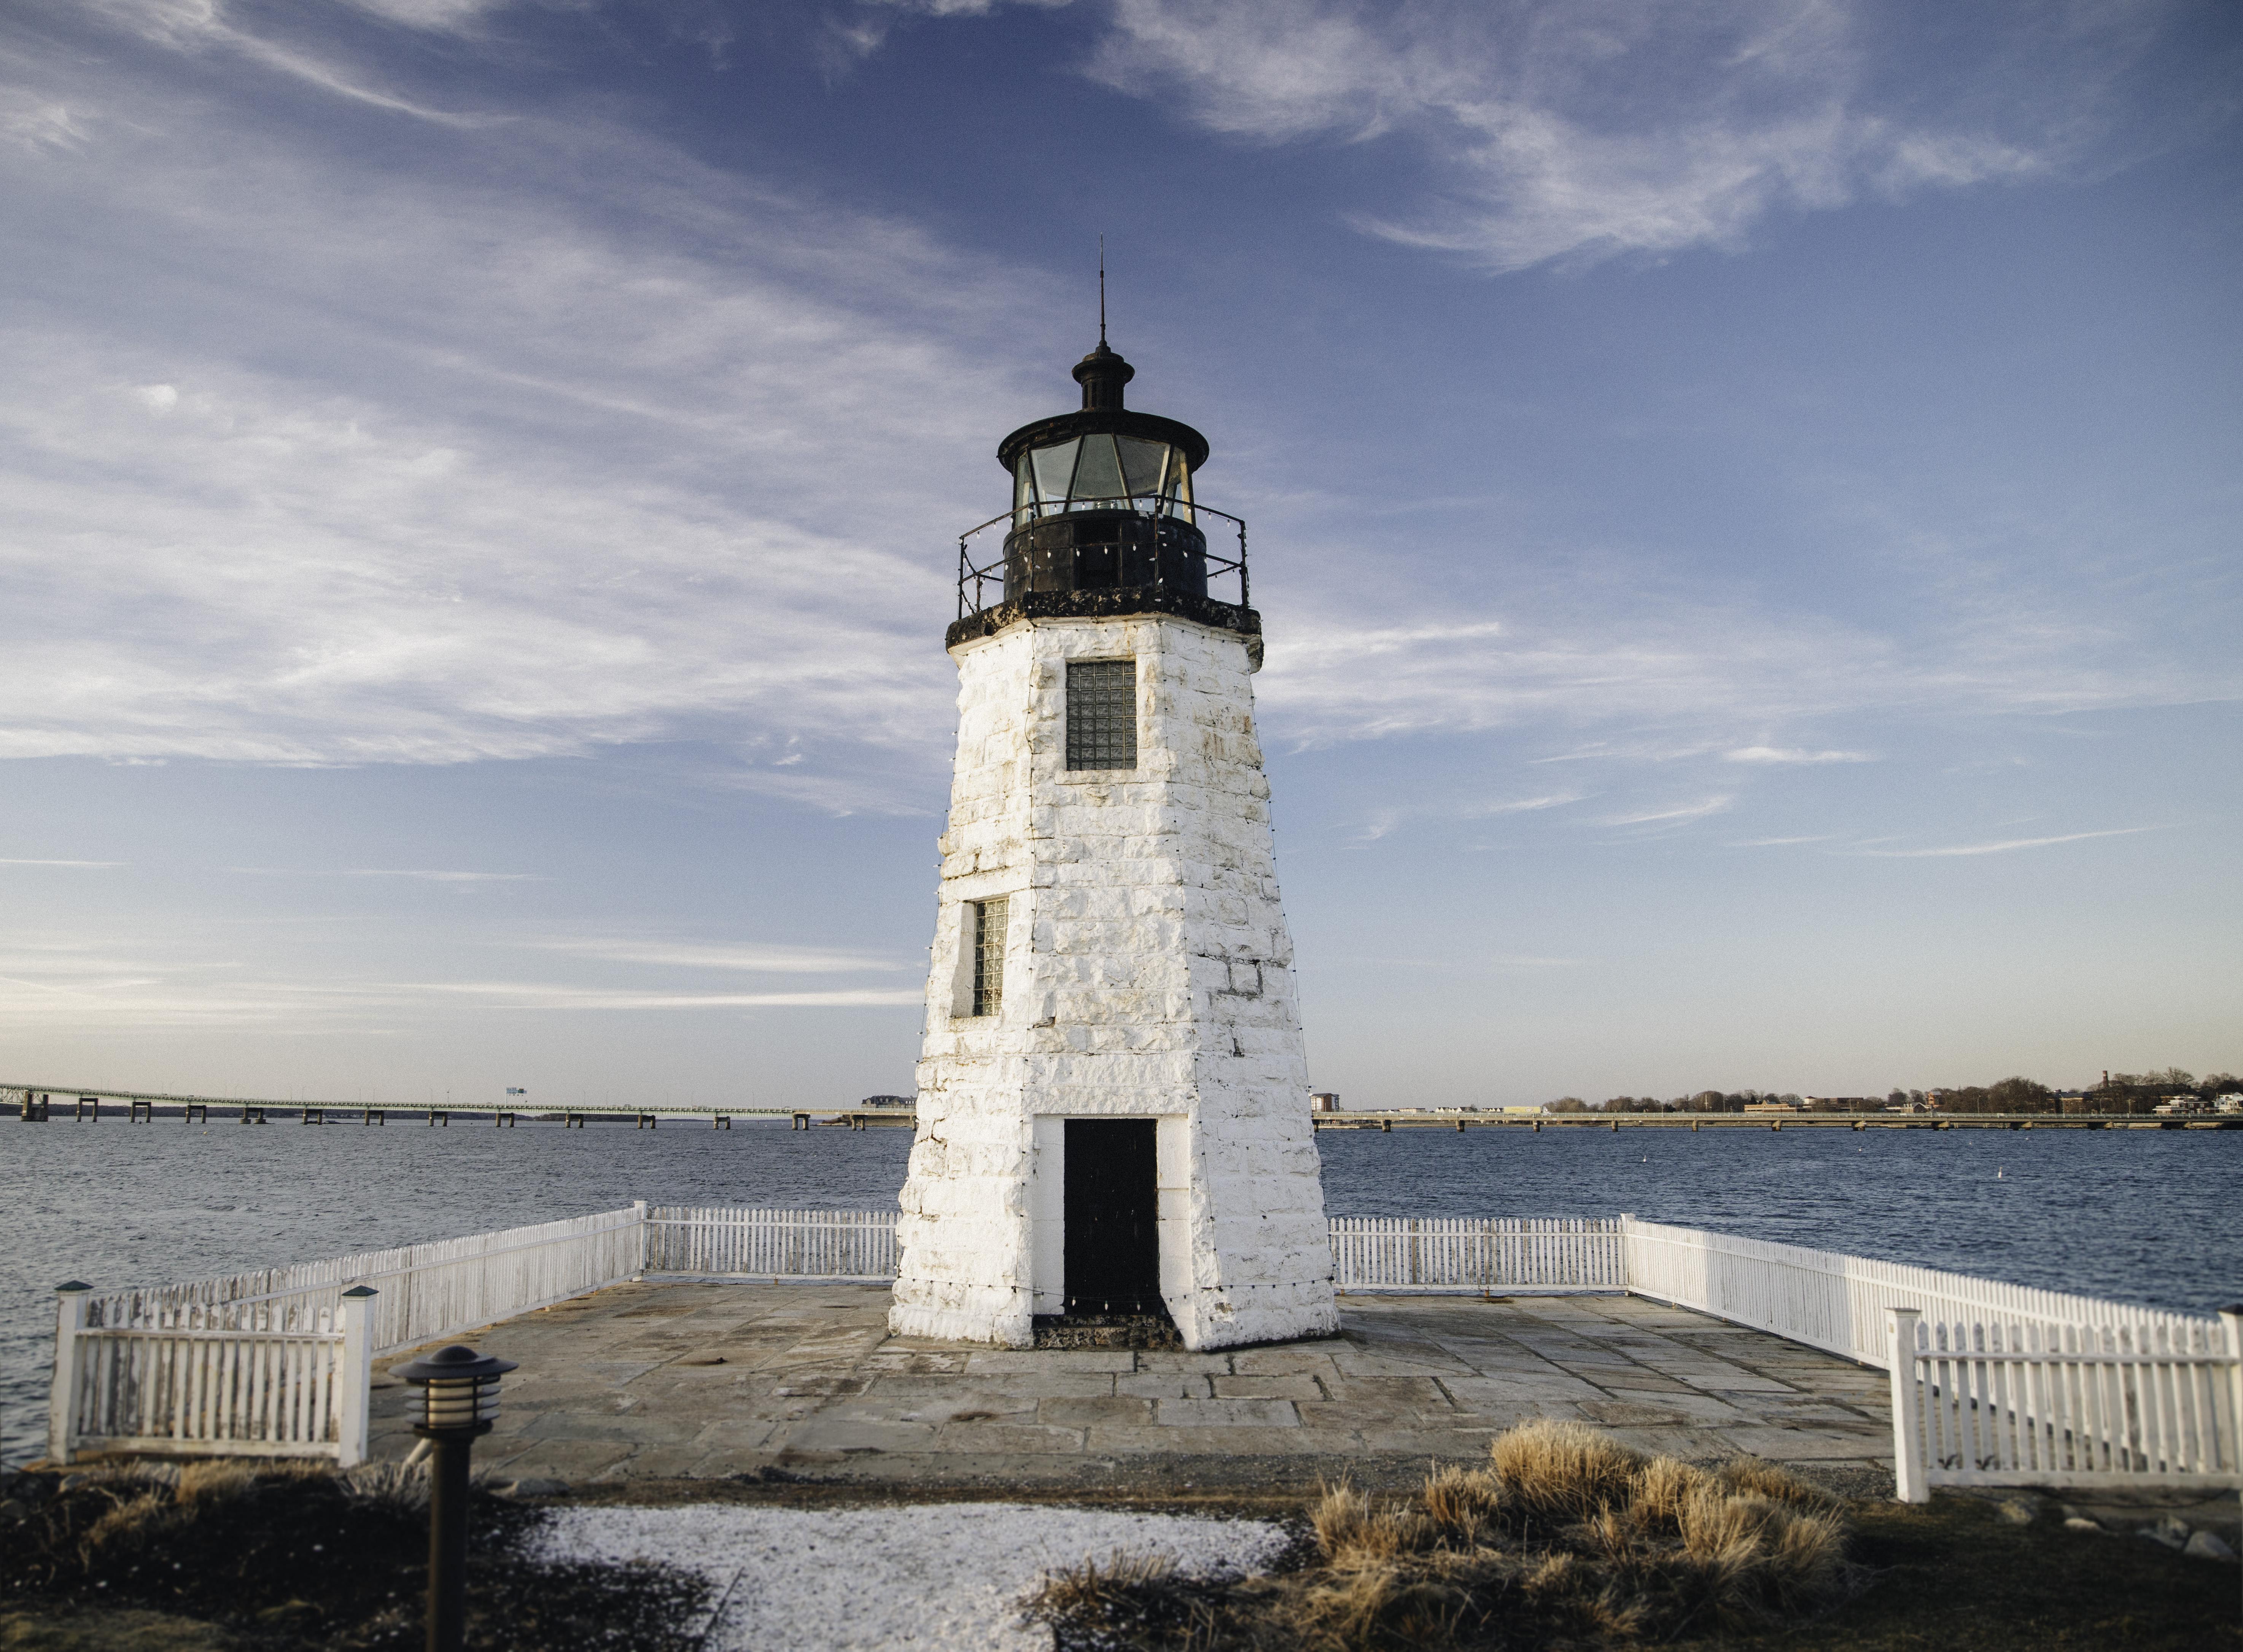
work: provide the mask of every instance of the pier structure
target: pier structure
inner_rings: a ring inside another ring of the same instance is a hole
[[[1418,1478],[1429,1460],[1480,1458],[1492,1433],[1533,1416],[1590,1421],[1645,1449],[1701,1459],[1742,1452],[1860,1478],[1914,1502],[1941,1487],[2046,1487],[2232,1500],[2242,1484],[2243,1306],[2192,1315],[1633,1217],[1332,1217],[1326,1235],[1340,1323],[1314,1338],[1202,1351],[1089,1338],[1029,1352],[897,1333],[886,1322],[904,1218],[892,1212],[634,1205],[521,1228],[172,1285],[101,1291],[77,1279],[59,1285],[47,1460],[226,1454],[233,1447],[351,1464],[405,1449],[399,1392],[376,1363],[465,1336],[520,1362],[505,1467],[541,1478],[614,1480],[801,1473],[901,1480],[1115,1480],[1149,1471],[1162,1486],[1351,1475],[1375,1484]]]

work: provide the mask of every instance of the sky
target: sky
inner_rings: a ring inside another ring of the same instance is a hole
[[[1095,341],[1099,236],[1132,401],[1207,433],[1200,499],[1247,518],[1269,657],[1255,683],[1313,1081],[1357,1105],[1510,1103],[1725,1088],[1834,1094],[2243,1062],[2238,550],[2243,520],[2243,15],[2222,3],[1396,0],[17,0],[0,37],[0,1082],[379,1102],[825,1105],[911,1089],[953,731],[956,536],[1007,502],[997,440],[1077,399],[1066,369]]]

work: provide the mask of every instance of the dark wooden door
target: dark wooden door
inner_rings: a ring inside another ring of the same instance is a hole
[[[1064,1187],[1065,1305],[1068,1314],[1149,1313],[1160,1310],[1156,1197],[1155,1123],[1148,1119],[1070,1119],[1066,1122]]]

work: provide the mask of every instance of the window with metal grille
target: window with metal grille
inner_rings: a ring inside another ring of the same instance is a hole
[[[976,1016],[994,1016],[1000,1012],[1003,987],[1005,937],[1008,914],[1007,897],[973,903],[973,934],[972,1014]]]
[[[1135,769],[1137,765],[1135,684],[1136,669],[1134,659],[1069,662],[1067,671],[1066,765],[1068,770]]]

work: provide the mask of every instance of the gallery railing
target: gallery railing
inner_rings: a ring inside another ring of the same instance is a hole
[[[1006,542],[1045,523],[1103,514],[1148,522],[1156,531],[1162,524],[1177,523],[1203,547],[1190,553],[1195,563],[1203,563],[1207,579],[1236,577],[1236,607],[1251,607],[1247,561],[1247,525],[1243,519],[1205,505],[1184,503],[1163,495],[1143,494],[1018,507],[965,531],[959,538],[958,617],[962,620],[1000,604],[1011,594],[1007,589],[1008,553],[1002,544],[987,564],[977,561],[976,540],[992,528],[1006,526]],[[1235,558],[1206,548],[1196,519],[1211,516],[1233,525],[1238,550]],[[1151,579],[1115,589],[1148,588],[1161,593],[1175,582],[1172,557],[1155,554],[1148,558]],[[997,601],[987,600],[990,583],[997,587]]]

